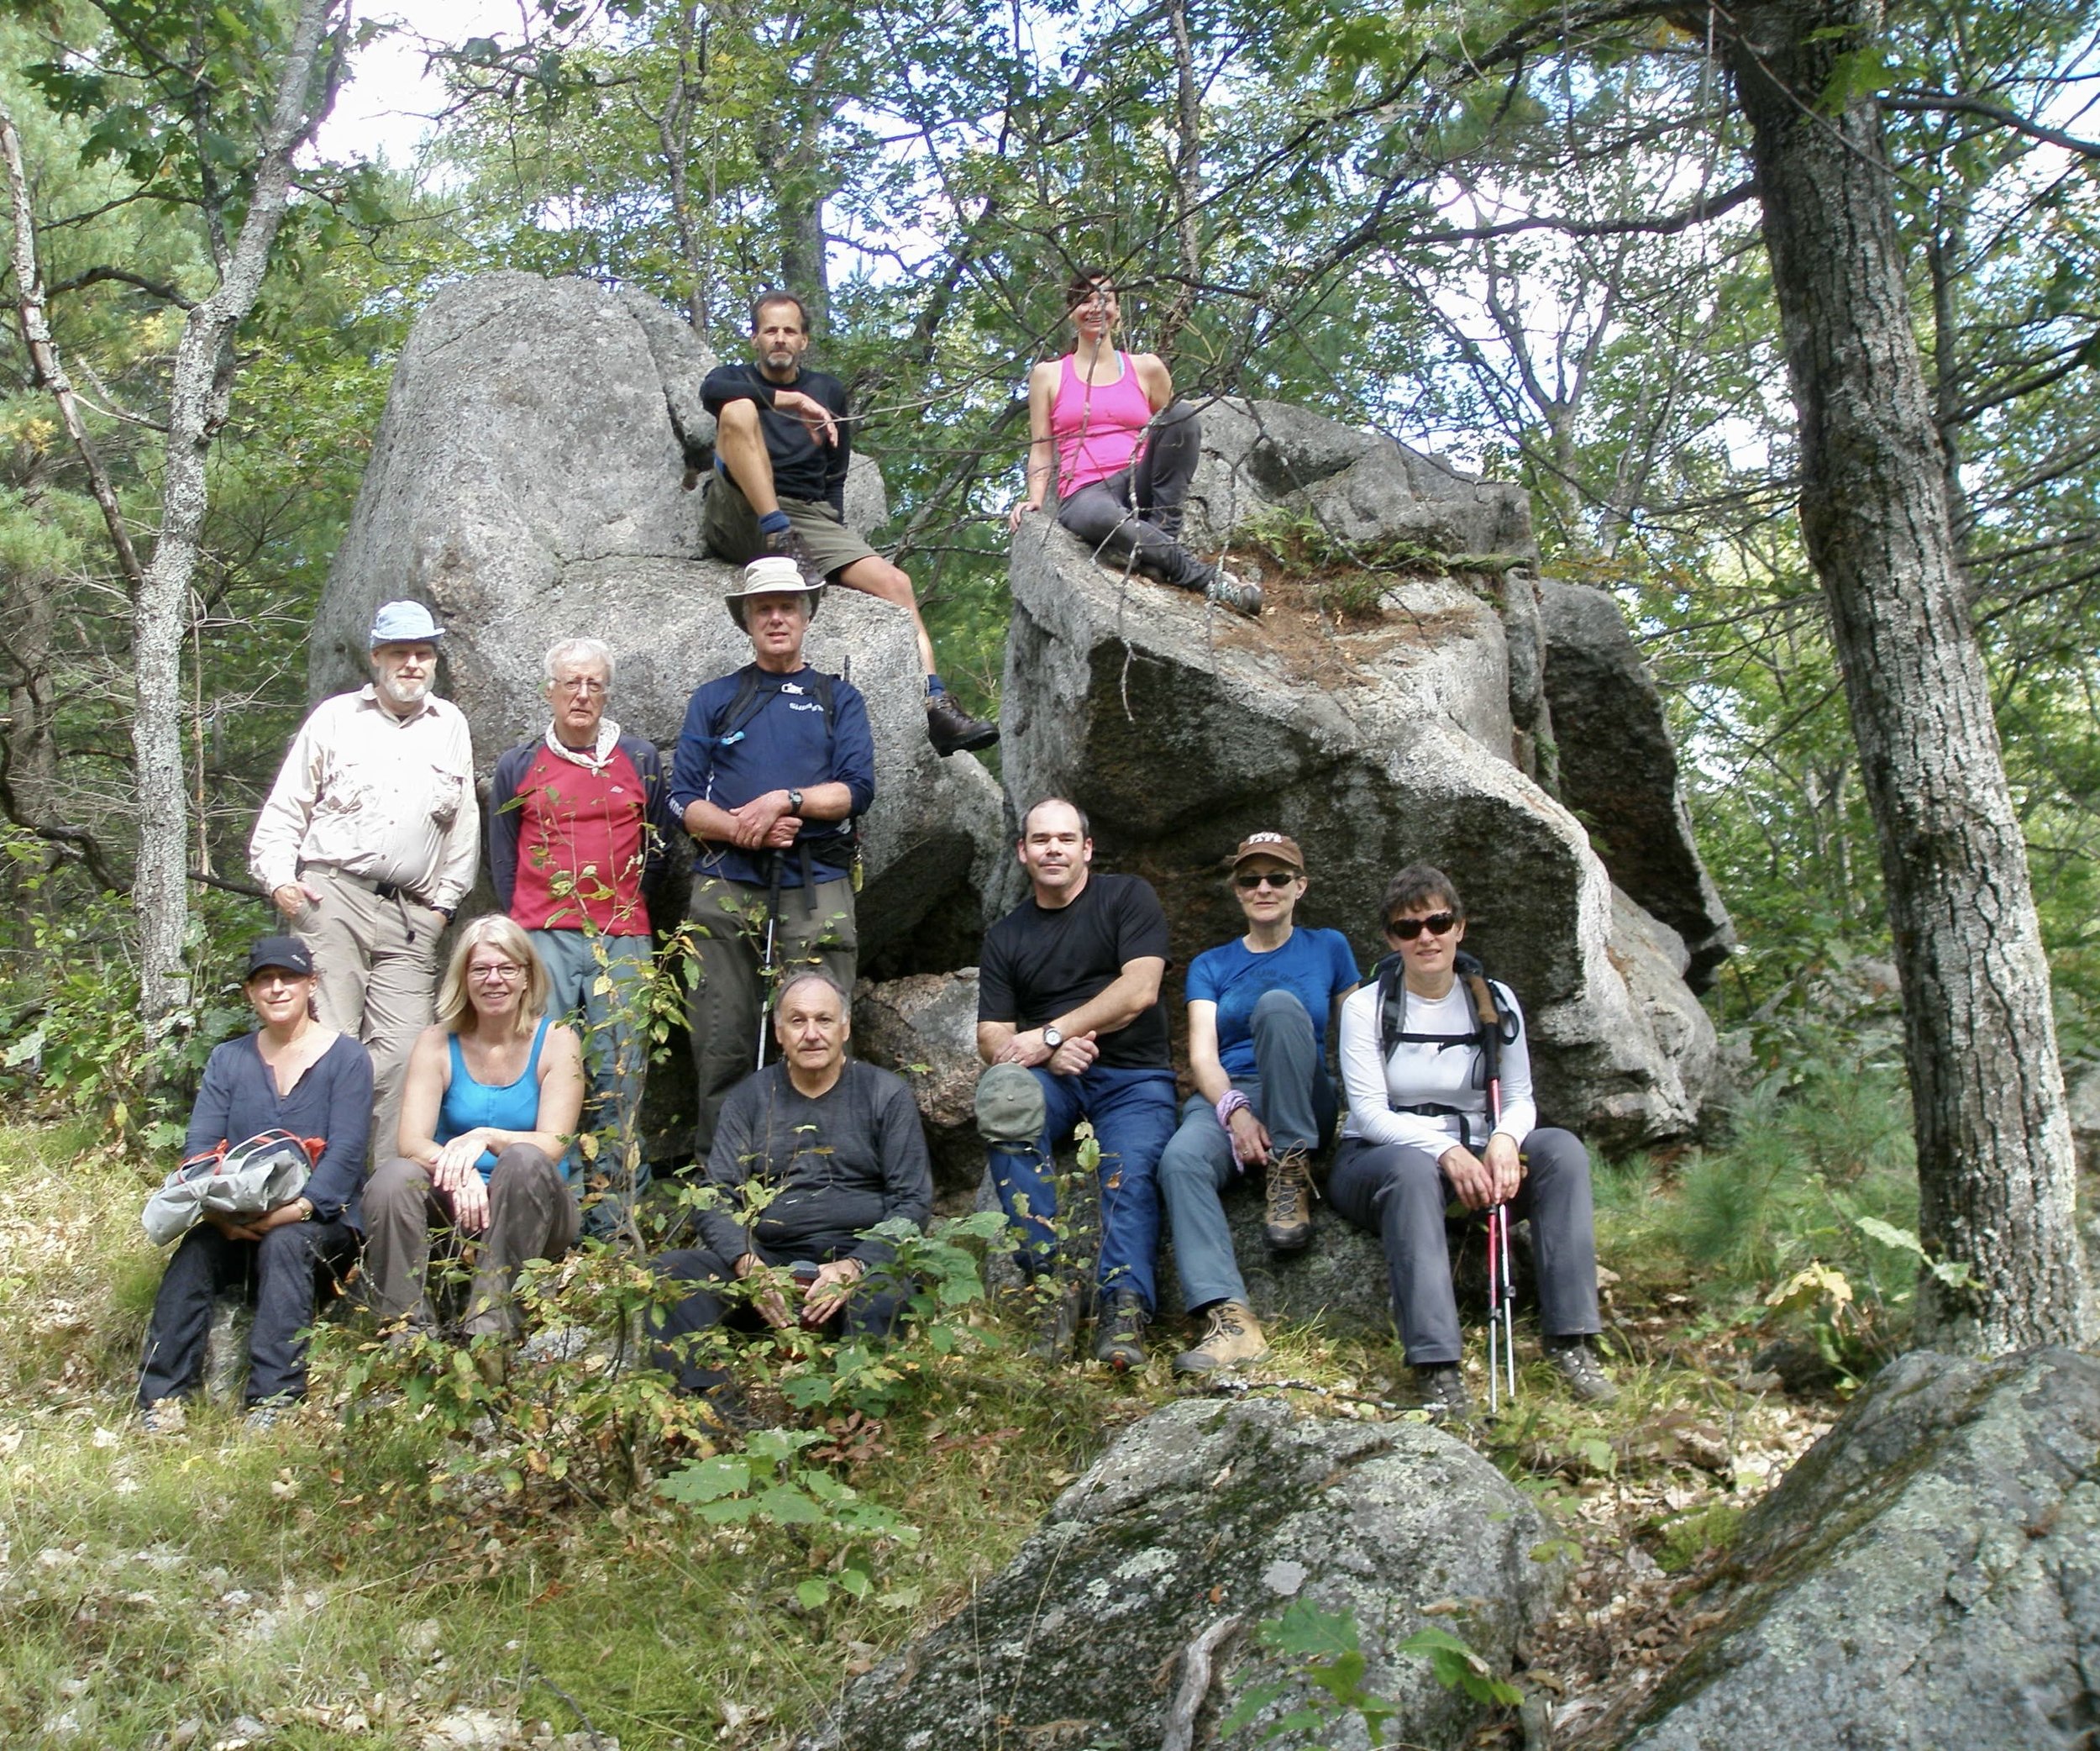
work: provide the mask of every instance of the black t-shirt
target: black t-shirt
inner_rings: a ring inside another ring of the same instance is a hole
[[[1126,962],[1145,956],[1168,960],[1168,928],[1160,902],[1150,885],[1140,877],[1093,873],[1077,897],[1063,909],[1043,909],[1032,897],[988,929],[984,939],[979,975],[979,1021],[1015,1023],[1021,1031],[1040,1027],[1092,999],[1119,976]],[[1122,1029],[1099,1037],[1100,1064],[1118,1069],[1171,1069],[1165,1012],[1157,1002]]]
[[[759,406],[761,429],[773,470],[776,494],[813,502],[828,502],[843,516],[843,486],[853,453],[848,399],[845,386],[835,376],[803,369],[791,383],[774,385],[756,362],[743,361],[717,365],[702,383],[702,402],[707,410],[717,414],[732,400],[749,399]],[[772,409],[772,392],[776,388],[800,391],[827,407],[837,421],[837,441],[835,446],[822,445],[799,417]]]

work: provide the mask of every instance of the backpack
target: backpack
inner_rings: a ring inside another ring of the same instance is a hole
[[[1406,1031],[1404,1025],[1405,991],[1402,956],[1395,952],[1379,961],[1374,970],[1379,1022],[1379,1063],[1383,1066],[1400,1043],[1436,1044],[1440,1050],[1469,1046],[1479,1053],[1473,1068],[1473,1086],[1485,1089],[1490,1054],[1499,1058],[1500,1047],[1516,1040],[1520,1025],[1515,1014],[1504,1007],[1499,991],[1487,977],[1481,960],[1462,949],[1454,956],[1454,971],[1471,996],[1478,1024],[1473,1031],[1461,1034],[1436,1034]]]
[[[726,745],[738,739],[764,705],[762,670],[753,662],[738,670],[738,686],[726,710],[709,726],[709,741],[717,747]],[[816,700],[825,718],[827,738],[827,761],[836,748],[835,684],[841,678],[812,668],[810,672]],[[837,844],[851,854],[854,888],[859,887],[859,858],[857,816],[848,816],[839,826],[837,833],[822,837],[826,846]]]
[[[258,1216],[300,1196],[312,1165],[327,1147],[324,1138],[301,1138],[282,1129],[270,1129],[230,1146],[224,1142],[183,1160],[146,1202],[141,1221],[150,1240],[157,1246],[179,1238],[207,1211],[234,1216]]]

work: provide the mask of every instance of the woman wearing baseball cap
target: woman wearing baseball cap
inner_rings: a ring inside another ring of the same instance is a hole
[[[208,1060],[186,1138],[185,1159],[231,1147],[268,1131],[287,1132],[318,1152],[301,1195],[257,1217],[235,1217],[207,1211],[176,1245],[161,1282],[149,1328],[138,1396],[142,1422],[150,1433],[180,1433],[202,1371],[213,1297],[238,1288],[255,1301],[245,1399],[249,1426],[267,1429],[306,1394],[306,1331],[313,1322],[318,1267],[344,1276],[357,1254],[373,1090],[371,1062],[363,1045],[314,1019],[314,966],[307,944],[294,937],[262,938],[250,949],[244,992],[260,1025],[255,1031],[218,1047]]]
[[[1301,1250],[1310,1240],[1310,1158],[1333,1132],[1338,1102],[1326,1066],[1326,1041],[1331,1016],[1359,981],[1354,956],[1341,932],[1294,927],[1294,913],[1309,884],[1298,843],[1281,833],[1263,831],[1243,839],[1231,860],[1231,888],[1247,922],[1244,935],[1195,957],[1186,979],[1190,1070],[1196,1089],[1158,1163],[1159,1191],[1168,1212],[1187,1312],[1208,1321],[1198,1345],[1174,1359],[1176,1371],[1197,1375],[1257,1361],[1267,1350],[1237,1267],[1219,1193],[1239,1172],[1260,1168],[1266,1173],[1266,1239],[1274,1252]]]

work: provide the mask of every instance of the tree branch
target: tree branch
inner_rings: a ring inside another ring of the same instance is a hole
[[[1882,108],[1904,113],[1925,114],[1945,113],[1974,115],[2044,143],[2053,145],[2091,160],[2100,160],[2100,143],[2086,140],[2046,124],[2031,120],[2002,105],[1961,94],[1930,91],[1911,93],[1889,93],[1880,99]]]
[[[99,283],[117,282],[127,284],[186,311],[195,308],[195,302],[166,282],[154,280],[123,268],[111,266],[98,266],[47,287],[47,296],[55,297]]]

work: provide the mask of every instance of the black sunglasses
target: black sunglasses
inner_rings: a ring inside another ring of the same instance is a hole
[[[1247,891],[1263,886],[1279,890],[1288,887],[1298,879],[1298,873],[1291,870],[1266,871],[1236,875],[1234,880],[1238,888]]]
[[[1388,920],[1386,927],[1389,933],[1404,941],[1413,941],[1425,929],[1434,935],[1441,936],[1450,932],[1458,921],[1456,912],[1446,910],[1420,918],[1404,918]]]

